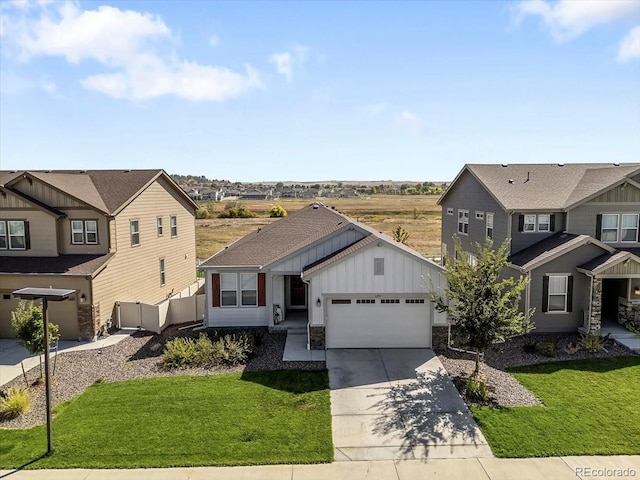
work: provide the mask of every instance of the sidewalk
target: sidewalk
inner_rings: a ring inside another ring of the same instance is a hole
[[[354,480],[362,479],[388,480],[422,480],[426,479],[451,480],[505,480],[622,479],[640,478],[640,455],[634,456],[602,456],[533,458],[529,459],[501,459],[495,458],[354,462],[341,462],[317,465],[287,465],[240,467],[208,467],[152,469],[87,470],[83,469],[65,470],[0,471],[0,479],[7,480],[166,480],[203,480],[207,479],[226,480]]]
[[[39,356],[31,356],[24,347],[20,346],[16,340],[12,339],[0,339],[0,387],[22,374],[21,361],[26,371],[39,365]],[[107,337],[94,342],[83,342],[63,340],[59,341],[58,348],[58,353],[97,349],[104,348],[118,343],[129,336],[133,331],[128,331],[120,330]],[[52,352],[51,359],[56,355]]]

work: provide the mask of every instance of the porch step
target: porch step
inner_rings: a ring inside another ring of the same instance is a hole
[[[640,336],[635,335],[634,338],[613,338],[617,343],[627,348],[636,354],[640,354]]]

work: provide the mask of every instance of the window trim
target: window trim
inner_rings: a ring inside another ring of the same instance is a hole
[[[84,221],[77,219],[70,219],[71,235],[71,245],[81,245],[85,243],[84,228]],[[74,229],[74,223],[80,223],[80,229],[78,230]],[[79,234],[81,238],[81,241],[75,241],[75,235]]]
[[[258,277],[257,273],[249,272],[239,273],[239,279],[238,277],[239,282],[237,283],[238,287],[239,301],[240,299],[239,306],[242,307],[258,307]],[[242,287],[243,275],[250,275],[254,277],[255,283],[255,289],[243,289]],[[250,292],[255,291],[255,304],[244,304],[243,292]]]
[[[166,284],[166,264],[165,259],[164,257],[159,259],[159,264],[160,282],[160,286],[165,286]]]
[[[84,220],[84,229],[85,233],[84,237],[85,241],[85,244],[90,245],[95,245],[99,244],[98,227],[98,221],[94,219],[90,219],[88,220]],[[93,232],[89,232],[88,226],[89,222],[95,224],[95,229]],[[91,233],[95,234],[95,242],[93,242],[89,241],[88,236]]]
[[[238,273],[220,273],[220,308],[238,308]],[[223,298],[223,292],[229,292],[231,291],[235,292],[235,303],[232,305],[224,305]],[[223,280],[224,276],[233,276],[235,283],[235,289],[223,288],[224,281]]]
[[[620,214],[616,213],[602,213],[602,222],[600,232],[600,238],[603,243],[619,243],[620,237],[620,229],[621,223]],[[604,234],[605,230],[611,231],[615,229],[611,227],[606,228],[604,220],[606,216],[616,217],[616,227],[615,227],[616,236],[615,240],[604,240]]]
[[[164,233],[163,226],[163,218],[162,216],[158,216],[157,218],[156,216],[156,229],[157,235],[158,237],[162,237]]]
[[[98,219],[80,219],[76,218],[70,220],[71,245],[99,245],[98,224]],[[91,223],[95,224],[95,231],[90,232],[87,225]],[[75,241],[74,235],[79,234],[82,236],[82,241]],[[95,241],[89,241],[88,237],[91,233],[95,234]],[[74,230],[74,223],[80,223],[81,228],[78,230]]]
[[[6,220],[6,230],[7,246],[7,250],[22,251],[27,251],[27,233],[26,220],[10,219],[12,220]],[[23,235],[11,235],[11,223],[22,223]],[[24,247],[12,247],[12,238],[21,236],[24,240]]]
[[[460,234],[469,236],[469,210],[462,209],[458,209],[458,222],[457,220],[458,225],[457,230]],[[464,230],[466,224],[466,233]]]
[[[136,219],[131,219],[130,222],[130,237],[131,247],[135,247],[140,246],[141,242],[140,235],[140,221]],[[134,223],[135,223],[137,228],[134,234],[133,227]],[[134,243],[134,235],[137,235],[137,243]]]
[[[171,238],[175,238],[178,236],[178,232],[177,215],[171,215],[170,218],[170,226]],[[175,234],[174,232],[175,229]]]
[[[260,306],[259,291],[259,287],[258,272],[239,272],[235,273],[229,272],[220,272],[220,290],[219,294],[220,306],[222,308],[257,308]],[[250,275],[254,277],[255,281],[255,289],[242,289],[242,275]],[[235,292],[235,304],[231,305],[223,305],[223,292]],[[255,292],[255,303],[251,304],[244,304],[242,292],[251,292],[251,291]],[[223,276],[232,276],[235,281],[235,289],[223,288]]]
[[[485,230],[486,238],[489,239],[493,240],[494,223],[495,215],[493,212],[487,212],[485,216],[486,226]],[[489,230],[491,230],[491,233],[489,233]],[[489,227],[489,223],[491,224]]]
[[[5,247],[0,246],[0,250],[9,250],[8,236],[7,225],[5,220],[0,220],[0,225],[3,227],[4,233],[0,234],[0,238],[4,238]]]
[[[538,214],[524,214],[524,220],[522,233],[536,233],[537,221]],[[533,222],[527,222],[528,216],[529,218],[533,217]],[[533,229],[527,229],[527,225],[531,225]]]
[[[620,232],[619,239],[620,243],[636,243],[639,241],[640,223],[640,214],[634,213],[621,213],[620,216]],[[624,217],[635,217],[636,221],[636,224],[634,228],[624,228]],[[633,240],[624,240],[623,232],[626,230],[635,230],[635,236]]]
[[[547,313],[556,314],[561,314],[568,313],[569,281],[569,274],[551,274],[547,275],[549,284],[549,288],[547,296]],[[551,278],[564,278],[564,293],[551,293]],[[551,300],[550,302],[552,296],[556,297],[560,296],[564,296],[564,306],[563,310],[551,310]]]
[[[547,233],[551,232],[551,214],[537,214],[536,217],[536,224],[537,232]],[[543,230],[539,227],[541,223],[540,218],[544,216],[546,216],[548,221],[546,222],[547,228],[548,229]]]

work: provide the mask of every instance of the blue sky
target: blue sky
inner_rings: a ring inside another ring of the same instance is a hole
[[[171,173],[198,174],[237,181],[282,180],[451,180],[465,163],[640,162],[640,0],[483,2],[264,2],[162,1],[21,2],[0,1],[0,169],[163,168]]]

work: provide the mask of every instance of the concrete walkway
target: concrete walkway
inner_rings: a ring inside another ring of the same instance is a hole
[[[326,351],[331,393],[332,427],[336,461],[346,461],[492,457],[491,449],[436,355],[430,349],[338,349]]]
[[[65,470],[0,471],[0,478],[7,480],[201,480],[209,479],[224,480],[357,480],[361,479],[382,480],[422,480],[431,478],[441,480],[576,480],[616,479],[627,480],[640,478],[640,456],[604,456],[600,457],[561,457],[518,459],[481,458],[477,459],[445,459],[349,462],[336,462],[331,464],[309,465],[287,465],[240,467],[199,467],[191,468],[92,470],[83,469]]]
[[[0,386],[4,385],[22,374],[21,361],[26,371],[39,365],[39,356],[29,355],[26,349],[18,344],[17,340],[7,339],[0,339]],[[109,336],[94,342],[60,341],[58,345],[58,351],[60,353],[104,348],[118,343],[133,333],[133,330],[120,330]]]

